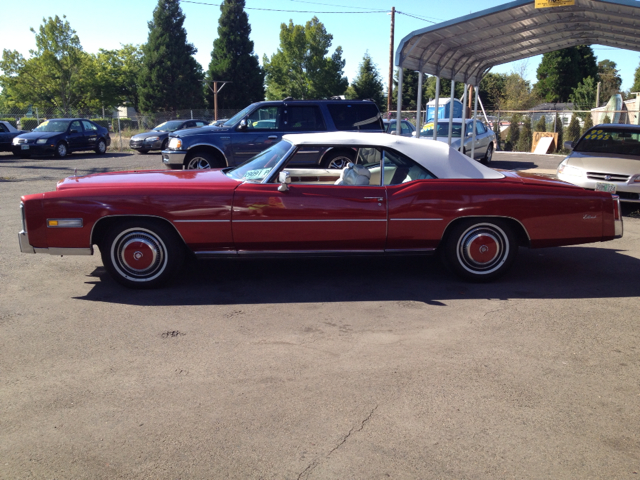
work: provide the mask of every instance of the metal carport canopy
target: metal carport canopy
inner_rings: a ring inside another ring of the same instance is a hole
[[[493,66],[573,46],[595,44],[631,50],[640,51],[640,3],[634,0],[575,0],[575,5],[571,6],[536,9],[533,0],[517,0],[510,3],[415,31],[403,38],[396,52],[396,66],[437,76],[477,86],[482,78]]]

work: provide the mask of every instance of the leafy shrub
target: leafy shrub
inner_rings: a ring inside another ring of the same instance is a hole
[[[572,115],[571,120],[567,128],[566,133],[567,140],[570,141],[577,142],[580,136],[580,127],[579,120],[577,115]]]
[[[103,127],[109,129],[111,124],[111,119],[107,118],[91,118],[90,120],[98,125]]]
[[[611,118],[607,115],[606,114],[602,122],[604,124],[610,124],[611,122]]]
[[[523,124],[516,147],[517,151],[526,152],[531,152],[532,144],[532,132],[531,119],[528,115],[524,119]]]
[[[40,122],[35,118],[24,117],[19,120],[20,124],[20,128],[23,130],[30,131],[34,129],[38,126]]]
[[[133,120],[129,118],[119,118],[120,126],[120,130],[129,130],[138,128],[138,120]],[[112,121],[113,132],[118,132],[118,118],[113,118]]]
[[[537,123],[536,123],[535,127],[535,131],[538,132],[546,132],[546,120],[544,115],[543,114]]]

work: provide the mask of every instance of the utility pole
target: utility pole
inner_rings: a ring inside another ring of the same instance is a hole
[[[636,104],[636,125],[640,125],[640,92],[630,92],[630,95],[634,95],[636,96],[635,100]]]
[[[213,92],[214,96],[214,120],[218,120],[218,109],[217,94],[221,91],[225,84],[234,82],[229,81],[213,80],[215,81],[212,81],[213,85],[213,89],[210,84],[208,85],[211,91]],[[219,90],[218,88],[218,83],[222,84]]]
[[[598,82],[597,85],[596,102],[596,103],[595,107],[597,108],[599,107],[600,91],[601,86],[601,82]]]
[[[389,66],[388,89],[387,112],[388,117],[391,111],[392,101],[393,79],[393,68],[394,46],[394,34],[395,12],[395,7],[392,7],[390,12],[391,18],[390,42],[389,55]]]

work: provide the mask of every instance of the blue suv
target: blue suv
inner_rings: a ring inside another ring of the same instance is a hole
[[[178,131],[170,135],[168,148],[162,151],[162,161],[170,169],[197,169],[218,168],[239,165],[275,143],[279,142],[284,134],[336,131],[356,131],[383,132],[384,128],[378,107],[374,102],[367,100],[297,100],[288,99],[281,101],[269,101],[253,103],[220,126],[209,126]],[[306,149],[305,163],[316,164],[324,168],[343,168],[348,162],[353,160],[353,152],[349,150],[332,149],[328,150],[316,149]]]

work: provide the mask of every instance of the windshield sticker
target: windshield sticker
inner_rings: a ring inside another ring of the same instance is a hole
[[[248,180],[252,179],[263,178],[271,171],[271,168],[262,168],[264,169],[249,170],[244,176],[244,178]]]

